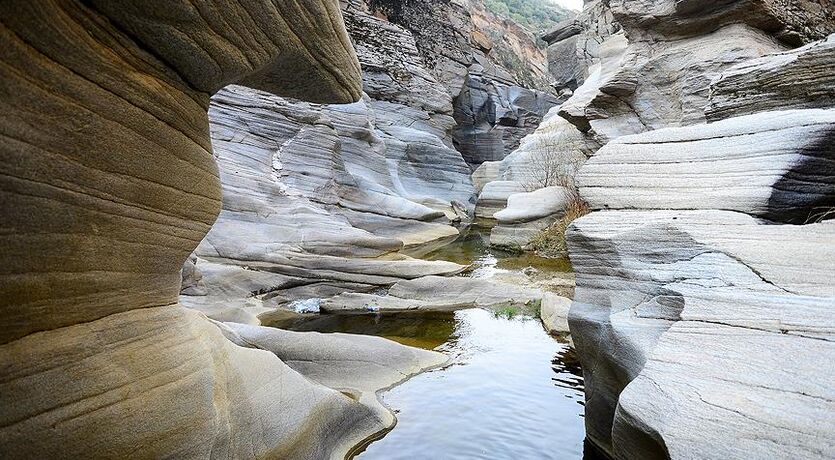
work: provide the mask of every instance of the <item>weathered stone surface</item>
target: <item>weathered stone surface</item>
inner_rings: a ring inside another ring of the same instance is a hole
[[[327,312],[348,311],[399,311],[414,310],[445,311],[478,307],[488,307],[504,305],[515,305],[524,306],[542,298],[542,293],[537,290],[492,280],[460,277],[448,277],[429,276],[410,280],[401,281],[393,285],[386,296],[356,293],[348,293],[324,300],[320,309]]]
[[[491,229],[489,242],[491,246],[509,249],[515,251],[525,250],[528,245],[544,230],[556,222],[562,214],[560,213],[525,222],[517,223],[497,224]]]
[[[665,127],[703,123],[705,118],[703,109],[708,100],[710,83],[725,69],[747,60],[783,50],[782,46],[761,31],[742,24],[733,24],[706,34],[672,40],[657,41],[630,34],[628,42],[624,34],[617,34],[608,38],[601,47],[601,61],[590,69],[590,75],[583,86],[577,89],[572,97],[562,105],[560,113],[584,132],[591,132],[602,144],[620,136]]]
[[[595,209],[719,209],[740,211],[778,221],[804,223],[835,205],[835,110],[812,109],[762,113],[729,119],[702,126],[663,129],[616,139],[605,146],[583,166],[577,178],[582,197]]]
[[[460,219],[455,203],[461,203],[466,218],[472,190],[467,166],[458,154],[429,132],[377,122],[370,98],[351,105],[323,106],[292,102],[241,87],[229,87],[214,97],[211,110],[212,130],[224,191],[224,205],[217,222],[197,251],[198,256],[216,261],[298,278],[297,285],[323,282],[389,285],[401,278],[458,272],[463,268],[454,264],[421,261],[401,256],[375,259],[405,249],[409,250],[458,235],[446,217]],[[214,299],[201,299],[187,302],[214,317],[214,311],[205,309],[210,304],[261,302],[245,291],[235,301],[229,294],[235,290],[209,290]]]
[[[708,3],[698,0],[611,0],[609,5],[616,20],[626,28],[674,37],[700,35],[717,29],[727,24],[742,23],[765,31],[792,46],[798,46],[822,38],[835,31],[835,23],[832,19],[835,12],[831,3],[827,0],[790,1],[782,0],[726,0]]]
[[[456,146],[473,169],[484,161],[500,160],[517,147],[520,139],[534,130],[544,115],[557,101],[548,85],[546,56],[538,47],[531,36],[512,21],[505,21],[488,12],[481,1],[453,1],[431,0],[416,2],[406,2],[383,0],[370,0],[370,9],[414,34],[418,50],[430,71],[445,88],[454,101],[454,114],[457,126],[453,133]]]
[[[547,292],[543,294],[540,312],[540,316],[546,331],[550,334],[562,334],[569,333],[568,316],[572,300],[552,293]]]
[[[4,225],[11,230],[3,240],[4,276],[1,306],[9,321],[0,338],[3,344],[32,332],[66,326],[134,308],[175,303],[180,290],[182,264],[214,220],[220,204],[219,186],[205,119],[207,95],[192,89],[202,83],[214,88],[242,75],[241,54],[253,53],[253,62],[264,66],[279,55],[296,56],[305,47],[300,42],[277,39],[257,57],[243,40],[239,46],[218,47],[218,33],[232,32],[227,23],[192,25],[206,28],[207,53],[183,61],[182,67],[200,60],[209,69],[204,77],[190,74],[188,67],[177,69],[194,78],[186,82],[151,55],[153,43],[121,42],[123,35],[96,10],[76,5],[61,7],[40,2],[5,2],[0,10],[4,25],[2,98],[4,107],[0,125],[8,138],[2,145]],[[297,75],[312,81],[323,75],[315,96],[345,103],[358,95],[358,68],[333,3],[315,1],[305,13],[318,17],[297,28],[314,27],[301,35],[322,38],[321,46],[293,62],[300,68],[286,78],[288,89]],[[267,20],[286,10],[257,3],[250,5],[252,18]],[[119,21],[152,20],[147,9],[136,6],[118,13]],[[164,46],[174,51],[187,49],[189,41],[170,38]],[[290,36],[282,27],[262,29],[253,25],[253,33]],[[160,35],[174,34],[176,23],[160,24]],[[176,14],[196,14],[196,5],[185,4]],[[242,5],[224,3],[220,6],[244,12]],[[296,15],[301,4],[285,7]],[[32,236],[20,237],[25,228]],[[124,3],[114,2],[108,11]]]
[[[499,224],[508,224],[530,222],[534,220],[564,212],[569,198],[570,193],[565,187],[557,186],[550,186],[530,192],[513,194],[508,197],[506,208],[493,215]]]
[[[5,373],[0,389],[0,402],[3,406],[0,448],[6,458],[166,457],[203,458],[248,456],[304,459],[319,458],[339,458],[365,437],[387,427],[374,411],[335,390],[311,382],[268,352],[237,347],[199,313],[176,305],[130,310],[93,321],[29,335],[0,347],[0,363]],[[51,436],[42,437],[46,426]]]
[[[393,386],[426,369],[443,365],[449,359],[441,353],[404,346],[384,338],[341,333],[325,334],[314,332],[293,332],[274,328],[228,323],[227,325],[247,346],[270,351],[293,369],[311,380],[344,393],[372,409],[386,427],[392,427],[395,422],[394,415],[380,403],[377,397],[377,392]]]
[[[477,201],[475,213],[477,217],[492,218],[495,213],[505,208],[509,196],[518,193],[522,193],[526,191],[526,186],[518,182],[510,181],[497,180],[488,183],[484,186]]]
[[[590,72],[590,68],[600,60],[600,46],[606,38],[620,30],[620,25],[615,22],[611,10],[605,1],[599,0],[590,0],[585,2],[583,10],[574,18],[564,21],[541,37],[549,44],[547,52],[548,58],[548,71],[554,79],[552,86],[560,93],[571,93],[584,83]]]
[[[215,458],[342,458],[350,447],[384,427],[372,411],[343,394],[306,380],[270,353],[240,348],[227,340],[203,315],[176,305],[184,262],[216,218],[222,199],[206,116],[210,94],[230,83],[242,81],[280,94],[325,102],[348,103],[360,98],[360,71],[335,1],[173,2],[164,9],[138,1],[57,2],[9,1],[0,4],[0,71],[1,193],[3,231],[0,304],[4,325],[0,340],[2,422],[0,426],[0,451],[5,458]]]
[[[471,177],[476,193],[480,194],[484,186],[491,181],[497,180],[500,173],[501,162],[486,161],[481,164],[473,173]]]
[[[726,70],[712,83],[709,104],[705,109],[705,115],[710,122],[731,117],[765,111],[805,108],[823,108],[835,106],[835,33],[823,41],[815,42],[803,47],[781,53],[769,55],[741,63]]]
[[[831,423],[833,394],[824,382],[832,381],[832,370],[812,364],[832,358],[835,326],[828,313],[835,296],[830,274],[835,270],[831,241],[835,235],[835,224],[827,222],[802,226],[767,224],[745,214],[726,211],[610,211],[593,213],[574,222],[567,238],[578,282],[568,321],[583,364],[587,391],[586,417],[589,437],[619,458],[640,458],[665,452],[674,457],[722,458],[739,456],[744,448],[760,457],[777,458],[796,455],[807,459],[833,443],[832,433],[820,427]]]
[[[516,85],[510,85],[490,79],[476,73],[471,69],[461,92],[455,101],[455,111],[454,115],[457,125],[453,133],[455,144],[466,161],[473,167],[487,161],[500,161],[518,147],[520,140],[534,130],[548,111],[559,102],[552,94],[530,90]]]

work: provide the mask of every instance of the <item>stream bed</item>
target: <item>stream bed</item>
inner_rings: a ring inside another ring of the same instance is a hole
[[[390,431],[355,454],[358,460],[519,459],[595,459],[593,452],[584,452],[583,387],[582,370],[566,338],[548,336],[538,318],[529,313],[500,310],[469,309],[453,312],[415,312],[323,315],[274,325],[298,331],[341,332],[381,336],[407,345],[440,351],[450,357],[450,365],[421,374],[382,394],[382,401],[397,414],[397,425]],[[522,271],[532,266],[539,274],[571,272],[567,261],[495,251],[486,244],[489,227],[473,226],[454,242],[424,257],[433,260],[447,260],[474,265],[475,269],[465,276],[488,278],[522,276]]]

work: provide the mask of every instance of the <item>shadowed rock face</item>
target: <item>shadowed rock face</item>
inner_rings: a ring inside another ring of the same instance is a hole
[[[283,95],[337,103],[356,102],[361,90],[359,65],[347,37],[336,1],[255,1],[242,3],[218,0],[190,2],[93,1],[89,2],[7,1],[0,3],[0,134],[0,201],[2,208],[0,307],[4,324],[0,336],[0,406],[0,450],[6,458],[246,457],[313,458],[341,457],[349,446],[383,427],[372,411],[334,390],[312,384],[267,351],[239,349],[200,314],[176,305],[182,264],[213,223],[220,208],[220,183],[212,154],[206,113],[211,93],[231,82],[242,82]]]

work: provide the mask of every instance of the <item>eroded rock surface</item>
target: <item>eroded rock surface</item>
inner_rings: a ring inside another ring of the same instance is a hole
[[[613,454],[619,458],[640,458],[665,452],[675,459],[695,455],[703,458],[740,457],[744,451],[767,457],[795,456],[812,459],[815,452],[825,452],[834,440],[821,426],[831,424],[835,396],[830,388],[831,370],[811,364],[835,352],[830,346],[835,328],[828,313],[835,294],[830,279],[835,266],[831,255],[835,226],[830,222],[801,226],[768,224],[745,214],[726,211],[610,211],[593,213],[576,221],[568,237],[578,285],[569,318],[573,338],[582,359],[587,385],[587,434],[602,445],[611,432]],[[818,423],[807,423],[812,416]]]
[[[0,146],[3,227],[0,309],[5,324],[0,339],[2,421],[0,427],[0,451],[5,458],[177,457],[206,458],[274,457],[291,459],[342,458],[351,446],[386,426],[371,409],[339,392],[308,380],[269,352],[245,349],[230,342],[202,314],[176,305],[181,288],[183,263],[214,222],[221,205],[221,190],[206,118],[210,94],[231,83],[240,82],[282,95],[335,103],[352,103],[361,97],[360,70],[336,1],[174,2],[163,16],[143,1],[88,2],[7,1],[0,4],[2,71],[0,129],[5,137]],[[200,287],[195,273],[185,274],[192,287]]]
[[[708,120],[713,121],[735,116],[774,110],[784,110],[796,108],[823,108],[835,106],[835,35],[830,35],[827,39],[807,45],[803,47],[745,62],[725,70],[712,84],[709,104],[704,111]]]
[[[811,109],[768,112],[732,118],[702,126],[660,129],[637,135],[620,137],[604,146],[585,164],[577,178],[581,193],[594,209],[719,209],[739,211],[777,221],[804,223],[835,205],[835,170],[832,137],[835,132],[835,109]]]
[[[624,27],[625,51],[601,57],[599,79],[589,78],[561,108],[561,114],[604,146],[583,165],[577,177],[581,196],[599,211],[575,221],[568,233],[569,251],[578,282],[568,322],[584,368],[587,393],[586,417],[588,438],[615,458],[815,458],[832,452],[833,436],[819,426],[832,424],[832,371],[809,364],[832,353],[832,326],[827,308],[833,304],[831,244],[835,227],[825,219],[833,191],[831,104],[827,103],[827,71],[820,63],[829,59],[827,41],[790,51],[785,50],[829,34],[834,22],[815,4],[736,0],[709,6],[702,2],[614,2],[609,2],[615,19]],[[789,83],[793,79],[808,82],[808,94]]]

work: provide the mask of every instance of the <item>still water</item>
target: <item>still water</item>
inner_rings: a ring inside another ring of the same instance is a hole
[[[356,455],[357,460],[530,459],[596,459],[592,451],[584,453],[583,386],[582,371],[566,339],[547,335],[538,318],[518,314],[509,316],[479,308],[454,312],[339,315],[316,315],[287,320],[271,325],[299,331],[342,332],[382,336],[407,345],[440,351],[451,357],[450,365],[417,376],[382,394],[383,402],[397,413],[397,425],[382,438],[368,445]],[[567,260],[555,260],[497,251],[486,245],[490,227],[473,226],[456,241],[423,258],[434,260],[448,260],[464,264],[473,264],[475,268],[468,276],[487,278],[517,272],[532,266],[542,273],[571,271]]]
[[[451,317],[453,331],[447,340],[435,348],[453,357],[451,366],[420,375],[384,394],[383,403],[397,411],[397,426],[382,439],[371,444],[357,458],[362,460],[385,459],[582,459],[584,433],[582,416],[583,386],[581,373],[567,345],[546,335],[537,319],[519,316],[509,319],[481,309],[457,311]]]

